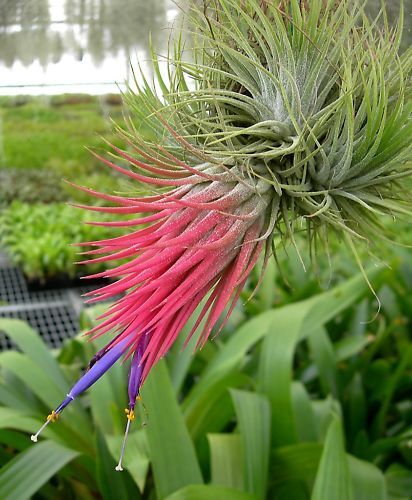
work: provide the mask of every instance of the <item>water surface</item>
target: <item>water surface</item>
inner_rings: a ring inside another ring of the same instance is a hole
[[[136,67],[138,60],[147,74],[149,70],[148,41],[150,35],[158,52],[165,53],[172,23],[180,13],[174,0],[0,0],[0,95],[25,94],[55,94],[67,92],[83,92],[94,94],[117,92],[131,79],[130,62]],[[412,0],[404,0],[405,12],[405,35],[403,41],[404,48],[411,44]],[[400,0],[386,0],[390,22],[395,22],[398,16]],[[371,16],[376,15],[381,7],[381,0],[368,0],[367,8]],[[191,2],[204,0],[186,0]]]
[[[172,21],[179,14],[173,0],[0,0],[0,95],[25,94],[52,94],[68,92],[85,92],[93,94],[116,92],[131,78],[130,62],[135,66],[138,60],[144,67],[148,57],[148,41],[150,35],[159,52],[165,51]]]

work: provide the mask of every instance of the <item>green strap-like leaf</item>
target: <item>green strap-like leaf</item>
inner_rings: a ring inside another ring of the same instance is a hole
[[[237,390],[232,390],[231,392],[234,403],[241,436],[243,443],[245,466],[245,487],[246,491],[253,493],[259,498],[266,498],[268,472],[270,448],[270,427],[271,415],[269,402],[266,397],[255,393]]]
[[[305,335],[309,334],[314,329],[325,323],[358,299],[368,290],[368,285],[363,276],[360,274],[329,291],[299,303],[290,305],[274,310],[267,311],[248,321],[231,338],[220,351],[206,369],[205,375],[219,371],[226,372],[230,370],[243,360],[245,355],[251,347],[265,336],[272,325],[279,333],[276,323],[278,315],[288,314],[292,318],[297,307],[306,307],[310,314],[305,319]],[[368,270],[368,277],[371,281],[377,278],[382,271],[384,267],[376,267]]]
[[[161,360],[152,370],[144,385],[142,394],[148,413],[148,424],[146,428],[150,453],[150,457],[154,475],[157,494],[160,499],[187,485],[202,483],[203,481],[195,450],[176,398],[165,363]]]
[[[40,366],[29,357],[21,353],[10,350],[0,353],[0,366],[5,369],[13,373],[17,377],[21,379],[25,384],[44,404],[50,408],[56,407],[64,397],[67,391],[62,393],[54,382]]]
[[[353,496],[353,500],[386,500],[387,496],[385,479],[383,473],[372,463],[357,459],[357,458],[349,455],[349,467],[352,480]]]
[[[130,432],[128,438],[123,461],[123,466],[129,473],[142,493],[146,483],[146,478],[150,464],[146,434],[142,428],[138,428],[140,422],[138,421],[134,423],[135,429]],[[123,432],[122,434],[112,435],[105,435],[107,445],[114,460],[118,460],[119,458],[123,442]]]
[[[399,497],[403,500],[405,498],[410,498],[410,494],[412,490],[412,475],[410,470],[404,466],[398,463],[392,463],[388,468],[385,473],[385,477],[388,491],[390,498],[395,498]]]
[[[295,348],[300,338],[300,334],[304,320],[311,307],[309,302],[295,304],[292,308],[285,307],[273,313],[272,322],[273,327],[271,332],[265,337],[262,346],[259,370],[259,389],[269,397],[272,409],[272,446],[282,446],[297,442],[297,432],[294,420],[292,397],[292,362]]]
[[[336,364],[336,360],[333,346],[324,327],[320,327],[315,329],[308,338],[308,342],[312,358],[313,358],[318,370],[320,382],[324,396],[331,394],[335,397],[337,397]]]
[[[193,390],[183,403],[183,408],[188,428],[191,435],[194,441],[202,437],[205,433],[216,432],[220,432],[223,428],[234,415],[233,404],[229,394],[229,389],[244,386],[251,381],[247,376],[237,371],[222,374],[218,373],[209,375],[201,379],[195,386]]]
[[[273,486],[277,487],[285,483],[294,482],[303,482],[309,480],[313,480],[316,475],[317,470],[323,449],[322,445],[318,443],[298,443],[300,444],[291,445],[275,449],[272,455],[270,481]]]
[[[348,459],[345,452],[342,427],[340,418],[335,415],[330,425],[327,433],[323,451],[312,494],[311,500],[323,500],[327,499],[340,500],[353,500],[351,479],[349,469]]]
[[[69,390],[70,386],[57,362],[36,331],[23,321],[6,318],[0,318],[0,331],[4,331],[18,346],[23,354],[10,351],[1,354],[1,364],[14,373],[51,409],[59,404]],[[73,408],[66,410],[70,415],[70,420],[74,427],[83,429],[84,434],[91,433],[90,421],[81,405],[74,401]]]
[[[317,429],[315,420],[315,416],[310,397],[304,385],[300,382],[292,382],[292,399],[293,411],[295,418],[295,424],[299,443],[300,442],[316,442],[318,439]]]
[[[0,331],[4,331],[26,355],[30,357],[33,361],[45,371],[53,382],[60,390],[63,395],[69,390],[69,384],[59,366],[57,362],[40,337],[28,324],[20,320],[5,318],[0,318]]]
[[[110,500],[114,499],[119,500],[128,500],[132,494],[135,500],[139,500],[140,496],[138,489],[131,479],[127,472],[122,474],[116,473],[115,469],[116,463],[109,451],[104,437],[100,430],[97,430],[96,437],[96,448],[98,452],[96,462],[96,475],[99,487],[99,490],[104,500]]]
[[[209,434],[208,439],[210,448],[211,464],[211,479],[213,484],[243,490],[244,486],[244,454],[242,444],[241,435],[232,433],[234,434]]]
[[[50,408],[56,407],[59,402],[63,399],[65,393],[61,394],[60,391],[53,382],[39,366],[27,356],[18,352],[12,351],[7,351],[0,354],[0,367],[9,371],[15,375],[46,405]],[[83,413],[77,414],[77,408],[81,405],[73,405],[65,411],[63,418],[56,425],[55,433],[59,434],[67,445],[87,453],[93,450],[91,438],[92,434],[89,421],[83,417]],[[33,409],[32,414],[38,413],[38,409]],[[41,415],[37,415],[42,420],[46,417]]]
[[[289,305],[274,311],[270,311],[264,316],[270,330],[266,335],[262,346],[260,363],[259,384],[260,390],[268,396],[272,406],[272,446],[283,446],[297,442],[298,438],[292,401],[292,367],[295,350],[299,341],[315,332],[328,320],[351,304],[364,293],[368,286],[363,276],[361,275],[342,284],[329,292],[317,296],[305,301]],[[380,269],[371,270],[370,278],[374,277],[379,273]]]
[[[14,429],[26,432],[33,433],[38,429],[43,422],[28,416],[26,412],[12,408],[0,406],[0,429]],[[45,433],[50,429],[45,429]]]
[[[51,441],[45,441],[31,447],[18,455],[5,466],[0,473],[0,498],[10,500],[24,500],[29,498],[36,492],[57,472],[78,455],[76,451],[69,449]]]
[[[168,496],[165,500],[239,500],[255,500],[258,498],[251,494],[239,491],[238,490],[221,486],[211,485],[192,485],[184,488]]]

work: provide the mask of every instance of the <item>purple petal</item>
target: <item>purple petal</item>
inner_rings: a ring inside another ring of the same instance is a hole
[[[141,338],[139,342],[138,346],[133,356],[131,363],[129,375],[128,393],[129,399],[129,408],[133,409],[140,389],[143,371],[145,363],[141,363],[141,360],[148,344],[150,337],[150,333],[146,332]]]
[[[55,412],[60,413],[69,403],[95,383],[105,372],[109,370],[114,363],[120,358],[125,351],[127,345],[128,339],[124,339],[111,347],[115,339],[114,339],[108,344],[94,357],[89,365],[89,368],[79,380],[75,384],[60,405],[56,408]]]

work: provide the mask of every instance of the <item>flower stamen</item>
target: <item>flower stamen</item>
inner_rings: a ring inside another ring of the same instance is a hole
[[[58,421],[59,413],[54,410],[52,410],[52,411],[47,417],[45,422],[40,428],[35,435],[31,435],[31,439],[34,443],[38,441],[38,437],[43,430],[48,426],[50,422],[54,422]]]
[[[122,463],[125,451],[131,422],[135,419],[135,408],[136,402],[142,402],[142,406],[146,417],[147,415],[147,411],[142,401],[141,395],[139,393],[142,381],[142,375],[145,362],[142,362],[142,358],[150,338],[150,331],[146,331],[142,336],[138,343],[138,346],[133,356],[131,363],[129,374],[129,380],[128,389],[129,401],[128,408],[125,409],[127,420],[119,461],[115,469],[117,471],[123,471]],[[142,421],[142,427],[146,425],[146,421]]]
[[[121,450],[118,464],[115,468],[116,471],[123,471],[123,467],[122,464],[126,447],[131,421],[135,420],[136,416],[134,408],[135,404],[129,404],[129,407],[124,409],[127,419],[127,421]],[[141,402],[144,410],[145,415],[147,416],[147,411],[145,406],[140,395],[136,396],[136,402]],[[148,423],[144,420],[141,425],[144,426]]]

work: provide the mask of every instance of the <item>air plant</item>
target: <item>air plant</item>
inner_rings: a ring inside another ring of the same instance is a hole
[[[163,78],[159,59],[153,54],[155,82],[152,86],[147,80],[125,96],[135,116],[121,133],[129,146],[126,151],[113,146],[113,154],[100,160],[141,186],[157,190],[150,195],[138,197],[104,194],[82,186],[81,190],[115,205],[105,207],[81,206],[85,209],[130,216],[125,220],[95,224],[135,229],[119,237],[96,242],[80,243],[96,247],[87,263],[121,261],[115,267],[93,276],[118,279],[91,293],[93,302],[122,295],[100,318],[100,323],[88,333],[94,337],[109,333],[113,338],[91,361],[89,369],[43,425],[53,421],[70,402],[105,373],[120,357],[131,358],[125,443],[141,386],[155,363],[167,353],[191,315],[200,307],[200,312],[187,341],[201,327],[197,343],[200,347],[207,341],[218,319],[223,315],[222,328],[231,313],[254,266],[263,261],[261,275],[270,256],[276,254],[275,241],[294,240],[295,226],[304,227],[311,247],[327,245],[329,232],[341,234],[355,254],[358,241],[371,245],[389,229],[382,216],[411,215],[406,178],[411,175],[411,105],[410,96],[411,50],[398,54],[403,20],[401,11],[397,27],[389,28],[384,8],[377,19],[369,20],[358,2],[325,0],[298,1],[214,0],[202,9],[191,8],[194,46],[189,60],[180,36],[166,62],[168,76]],[[136,128],[136,115],[144,127]],[[117,469],[122,469],[122,456]]]

